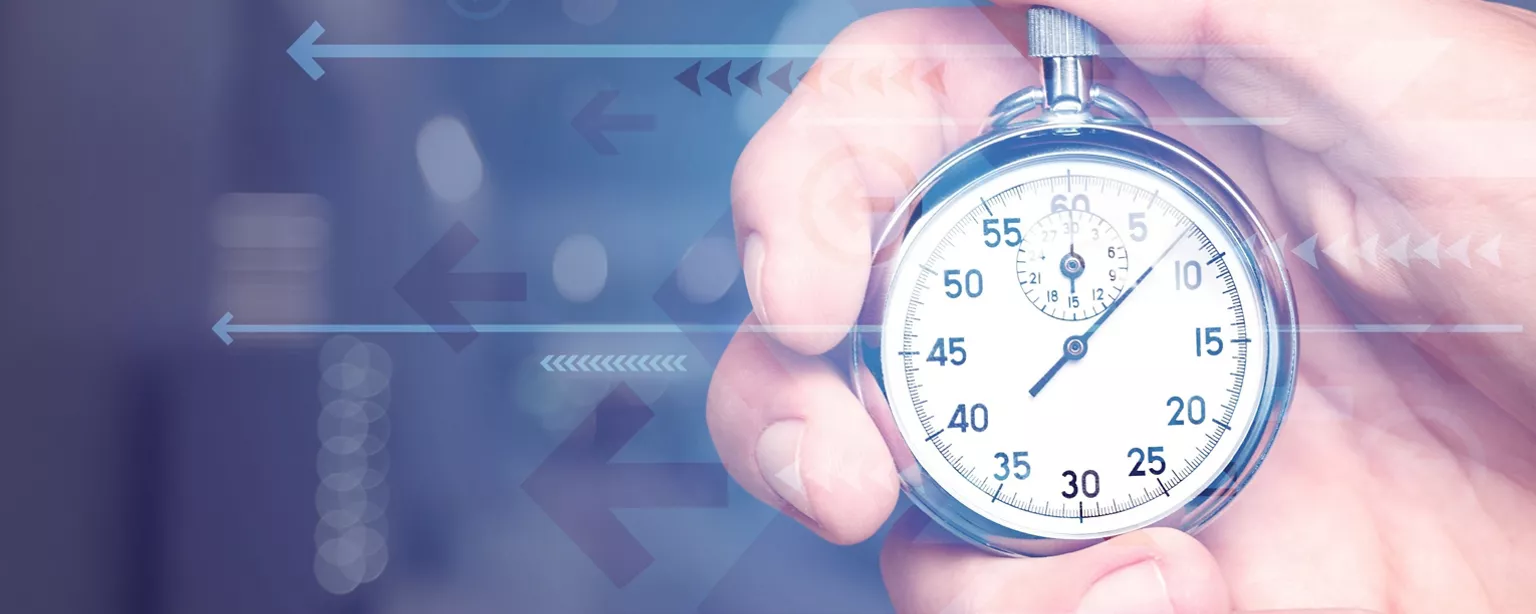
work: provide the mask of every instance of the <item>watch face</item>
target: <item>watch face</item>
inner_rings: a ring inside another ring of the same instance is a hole
[[[1280,333],[1259,256],[1206,196],[1153,165],[1122,155],[1097,155],[1089,149],[1007,163],[942,198],[911,226],[892,264],[878,351],[885,396],[904,446],[944,501],[920,501],[926,509],[953,505],[1021,535],[1066,539],[1104,537],[1152,524],[1184,510],[1224,474],[1256,464],[1255,436],[1266,430],[1275,396],[1277,357],[1292,350]]]

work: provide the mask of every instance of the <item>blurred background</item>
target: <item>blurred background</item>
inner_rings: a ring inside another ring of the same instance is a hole
[[[879,538],[855,547],[831,547],[724,479],[703,419],[704,391],[728,334],[486,334],[467,341],[433,334],[247,333],[227,345],[210,328],[228,312],[234,324],[419,324],[446,308],[477,324],[623,323],[733,325],[749,311],[729,222],[729,182],[736,156],[811,63],[799,60],[521,59],[320,59],[324,78],[312,79],[286,51],[316,21],[325,27],[322,44],[825,43],[852,20],[883,9],[945,3],[910,0],[159,0],[133,3],[79,0],[0,4],[0,540],[0,611],[30,613],[202,614],[488,612],[888,612],[876,562]],[[526,274],[526,299],[423,307],[395,286],[420,262],[474,272]],[[569,494],[611,478],[604,449],[614,462],[650,465],[658,494]],[[611,442],[588,421],[601,404],[632,428]],[[463,260],[424,258],[440,241]],[[574,366],[580,360],[606,362],[608,373]]]

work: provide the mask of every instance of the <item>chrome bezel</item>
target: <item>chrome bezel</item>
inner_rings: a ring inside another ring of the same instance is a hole
[[[1208,212],[1235,245],[1248,247],[1238,259],[1257,283],[1264,333],[1270,345],[1259,406],[1252,427],[1224,469],[1181,509],[1142,526],[1170,526],[1192,533],[1199,531],[1230,503],[1257,471],[1278,433],[1293,393],[1299,349],[1294,299],[1280,250],[1246,197],[1226,175],[1195,151],[1160,133],[1124,122],[1090,120],[1079,122],[1052,121],[1021,125],[983,135],[936,165],[900,204],[875,243],[870,293],[861,321],[884,323],[890,281],[908,246],[905,240],[929,220],[927,213],[953,204],[953,196],[976,184],[1020,166],[1065,156],[1103,159],[1158,174],[1179,187]],[[889,446],[911,464],[898,467],[907,498],[955,534],[984,549],[1006,555],[1045,555],[1080,549],[1113,535],[1096,535],[1073,540],[1040,537],[1001,525],[966,507],[950,494],[911,456],[908,439],[902,436],[894,414],[877,421]],[[892,412],[885,389],[878,334],[854,335],[852,358],[853,387],[870,410]],[[872,376],[873,392],[860,368],[867,365]]]

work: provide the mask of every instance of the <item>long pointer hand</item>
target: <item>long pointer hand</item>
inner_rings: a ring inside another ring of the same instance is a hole
[[[1036,397],[1045,386],[1066,363],[1080,359],[1086,355],[1088,340],[1166,257],[1181,242],[1192,232],[1194,227],[1181,233],[1138,279],[1116,299],[1083,335],[1069,337],[1064,344],[1062,356],[1029,391],[1032,397]]]

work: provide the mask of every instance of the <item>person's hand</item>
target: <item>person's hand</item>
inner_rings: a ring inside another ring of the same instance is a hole
[[[1536,307],[1536,260],[1527,257],[1536,236],[1536,14],[1474,0],[1060,0],[1050,3],[1094,22],[1131,60],[1111,62],[1112,84],[1149,108],[1155,126],[1209,156],[1245,189],[1277,236],[1319,237],[1318,271],[1287,254],[1303,323],[1528,324]],[[1071,554],[1015,560],[913,538],[928,520],[913,509],[891,529],[881,561],[887,586],[898,612],[1212,612],[1320,608],[1400,612],[1516,612],[1536,606],[1536,345],[1522,334],[1305,335],[1296,397],[1273,451],[1257,476],[1219,519],[1195,538],[1166,528],[1136,531]],[[942,88],[876,89],[864,76],[912,70],[907,60],[824,60],[747,148],[733,183],[736,228],[755,312],[747,324],[814,326],[769,334],[739,333],[720,363],[709,394],[709,425],[726,467],[747,490],[836,543],[858,542],[874,534],[893,511],[899,491],[891,450],[876,427],[887,408],[863,406],[846,383],[846,351],[826,357],[862,311],[869,279],[871,238],[898,197],[938,159],[977,133],[992,104],[1039,79],[1027,58],[948,58],[949,47],[1023,38],[1022,2],[1010,10],[913,10],[876,15],[849,28],[832,46],[921,46],[933,51],[911,74],[925,75],[942,62]],[[1411,235],[1410,252],[1438,236],[1442,252],[1461,237],[1502,238],[1502,265],[1429,262],[1427,250],[1405,267],[1387,256],[1388,244]],[[1259,127],[1189,127],[1169,118],[1220,115],[1260,118]]]

